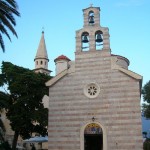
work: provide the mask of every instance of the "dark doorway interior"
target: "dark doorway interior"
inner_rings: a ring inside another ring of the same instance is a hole
[[[84,134],[84,139],[85,145],[84,146],[84,150],[102,150],[103,148],[103,139],[102,134]]]

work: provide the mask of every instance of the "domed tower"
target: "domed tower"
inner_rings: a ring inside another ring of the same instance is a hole
[[[69,68],[69,63],[67,62],[71,61],[69,58],[63,55],[61,55],[54,60],[56,67],[55,72],[56,70],[56,75],[57,75],[63,71]]]
[[[42,35],[40,41],[37,51],[34,61],[35,63],[35,67],[34,71],[37,72],[44,73],[50,75],[51,71],[49,70],[48,69],[48,63],[49,61],[46,47],[44,35],[44,31],[42,31]]]

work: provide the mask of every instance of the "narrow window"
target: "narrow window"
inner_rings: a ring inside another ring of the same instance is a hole
[[[90,25],[93,25],[95,21],[94,20],[94,12],[92,11],[89,12],[88,21]]]
[[[81,40],[82,38],[82,51],[88,51],[89,49],[89,33],[88,32],[84,32],[82,35]]]
[[[103,47],[103,35],[102,31],[97,31],[95,34],[95,42],[96,50],[101,50]]]

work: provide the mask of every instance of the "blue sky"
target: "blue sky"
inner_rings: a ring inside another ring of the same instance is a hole
[[[94,7],[101,7],[101,26],[108,27],[110,32],[110,46],[113,54],[122,55],[130,60],[130,64],[129,69],[143,76],[143,85],[150,80],[150,51],[150,35],[149,37],[150,29],[150,0],[62,0],[53,0],[55,1],[47,0],[24,0],[17,0],[18,5],[21,16],[20,18],[16,18],[17,24],[15,28],[18,34],[18,39],[10,33],[12,40],[11,44],[8,39],[4,37],[6,49],[6,52],[4,53],[0,50],[0,61],[8,61],[19,66],[26,67],[24,68],[34,69],[34,59],[38,46],[41,36],[42,28],[44,28],[46,45],[50,61],[49,64],[49,69],[53,71],[52,75],[56,74],[55,73],[55,65],[53,60],[59,55],[64,54],[72,60],[74,60],[75,44],[75,31],[83,27],[83,16],[82,9],[89,7],[92,2]]]

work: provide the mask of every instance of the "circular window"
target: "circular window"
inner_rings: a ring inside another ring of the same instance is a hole
[[[87,85],[84,87],[84,92],[85,96],[90,97],[88,98],[93,98],[97,97],[100,91],[100,86],[99,88],[98,84],[94,83],[91,83]]]

